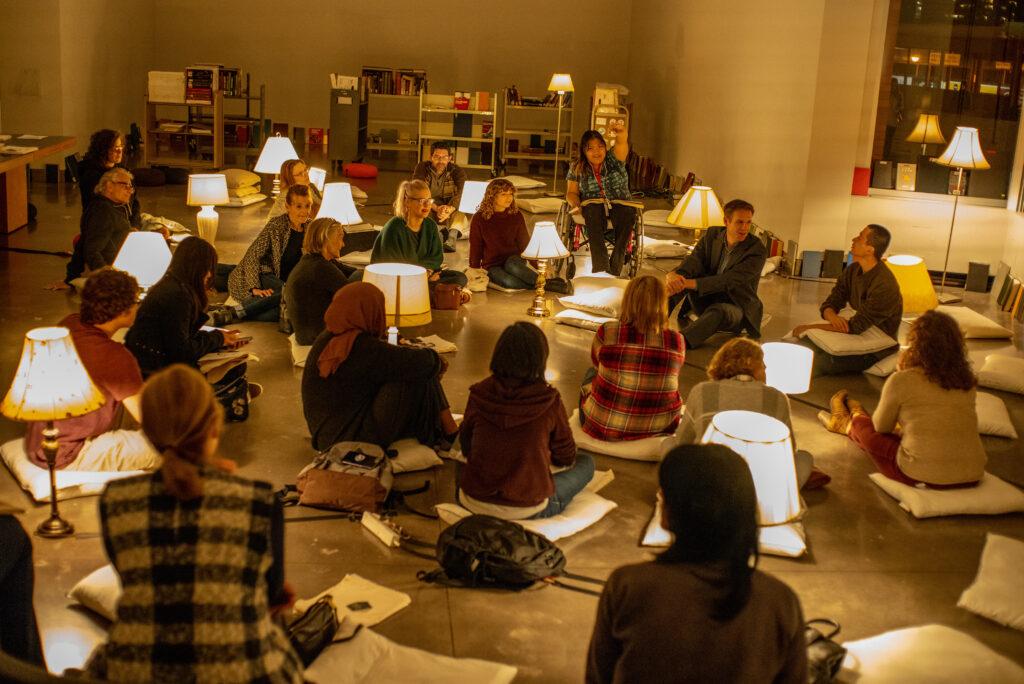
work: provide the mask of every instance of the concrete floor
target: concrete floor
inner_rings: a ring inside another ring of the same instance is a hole
[[[842,639],[852,640],[911,625],[940,623],[965,631],[1019,663],[1024,663],[1024,635],[955,607],[958,595],[973,580],[987,531],[1024,539],[1024,516],[954,517],[916,521],[868,480],[871,462],[846,439],[823,431],[814,416],[836,389],[844,386],[873,409],[882,383],[876,378],[857,376],[816,380],[808,394],[793,397],[794,428],[801,445],[834,480],[828,487],[807,493],[806,528],[810,551],[800,560],[763,556],[760,567],[787,582],[799,594],[806,617],[830,617],[843,623]],[[415,571],[432,567],[428,561],[385,548],[359,526],[344,519],[300,521],[317,511],[288,509],[287,576],[300,597],[312,596],[352,572],[411,595],[413,605],[376,627],[383,634],[402,643],[445,654],[498,660],[518,666],[520,682],[580,682],[597,599],[551,587],[516,594],[445,588],[418,583]],[[250,377],[266,387],[246,423],[226,426],[221,453],[240,462],[240,474],[284,485],[314,456],[301,411],[300,370],[291,365],[287,341],[272,324],[240,324],[255,337],[250,347],[262,360],[250,366]],[[79,665],[104,633],[105,625],[85,611],[72,607],[65,594],[78,580],[104,563],[94,497],[67,501],[60,509],[76,525],[76,536],[56,542],[34,538],[36,574],[35,600],[50,669]],[[651,513],[656,487],[656,465],[599,457],[598,469],[614,469],[615,480],[601,492],[619,506],[592,528],[560,542],[572,571],[603,578],[615,567],[651,557],[636,544]],[[44,284],[63,277],[64,258],[0,250],[0,382],[12,379],[26,330],[53,323],[78,307],[74,295],[41,291]],[[530,295],[487,291],[459,311],[439,311],[421,333],[436,333],[459,345],[443,382],[454,410],[464,408],[469,385],[485,377],[493,343],[506,325],[525,316]],[[80,216],[79,190],[36,182],[30,192],[40,214],[36,223],[0,240],[0,246],[49,250],[68,249]],[[763,278],[760,291],[771,318],[764,339],[778,339],[797,324],[811,321],[831,284],[772,277]],[[571,407],[588,361],[592,332],[541,322],[551,344],[550,376]],[[263,224],[269,203],[238,209],[222,208],[217,244],[223,262],[235,262]],[[185,207],[183,185],[139,189],[142,210],[194,226],[194,208]],[[399,476],[399,489],[430,481],[431,489],[410,499],[419,510],[454,497],[454,466],[448,461],[436,470]],[[985,437],[992,472],[1024,486],[1021,441]],[[357,182],[370,196],[363,218],[382,225],[400,175],[391,171],[375,181]],[[681,393],[701,380],[713,348],[691,351],[681,375]],[[434,540],[441,524],[402,513],[397,520],[418,538]],[[1024,397],[997,392],[1007,402],[1018,432],[1024,435]],[[1008,326],[1008,316],[994,311],[987,295],[969,294],[968,304]],[[28,511],[19,517],[30,531],[46,516],[47,509],[23,498]],[[0,468],[0,493],[22,497],[8,472]],[[465,267],[469,242],[462,241],[448,264]],[[0,439],[22,435],[23,426],[2,420]],[[676,265],[674,260],[647,261],[645,271],[664,271]],[[1007,343],[971,343],[972,353],[983,355]],[[1011,350],[1022,348],[1021,327],[1017,324]],[[669,206],[662,201],[649,203],[653,209]]]

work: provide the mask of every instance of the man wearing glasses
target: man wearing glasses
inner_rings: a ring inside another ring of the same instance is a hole
[[[465,171],[452,161],[452,156],[449,144],[445,141],[438,141],[432,144],[430,159],[422,161],[417,165],[413,173],[413,178],[424,181],[429,186],[434,203],[431,214],[441,230],[445,252],[455,252],[455,241],[461,236],[463,228],[466,224],[466,217],[458,209],[465,182],[467,178]]]
[[[65,282],[69,285],[75,280],[90,272],[112,264],[126,237],[133,229],[130,223],[130,205],[134,190],[132,174],[123,168],[115,167],[102,175],[95,189],[95,198],[89,203],[82,216],[79,238],[75,244],[71,260],[67,266]]]

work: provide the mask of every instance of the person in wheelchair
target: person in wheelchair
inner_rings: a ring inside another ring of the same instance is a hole
[[[626,128],[620,124],[613,124],[611,130],[616,136],[612,155],[608,155],[607,145],[601,133],[595,130],[584,131],[580,146],[580,157],[570,168],[567,178],[566,200],[574,214],[582,213],[589,239],[593,273],[604,271],[617,277],[622,267],[635,220],[635,209],[612,202],[632,200],[625,163],[629,150]],[[592,239],[604,235],[608,218],[614,228],[614,245],[610,260],[604,239]]]
[[[670,295],[669,306],[670,312],[684,299],[679,315],[679,326],[689,350],[701,346],[707,338],[719,331],[738,333],[746,330],[750,337],[759,339],[763,307],[757,293],[761,273],[767,257],[766,249],[759,239],[750,233],[754,207],[742,199],[733,199],[724,206],[725,226],[710,227],[691,252],[674,271],[667,274],[666,286]],[[691,311],[697,316],[695,321],[689,317]]]

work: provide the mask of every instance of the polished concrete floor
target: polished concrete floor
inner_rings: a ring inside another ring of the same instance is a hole
[[[987,531],[1024,539],[1024,516],[954,517],[915,521],[867,479],[872,465],[847,439],[825,432],[813,418],[834,391],[844,386],[873,409],[882,382],[860,375],[816,380],[810,392],[793,398],[794,425],[800,444],[833,479],[829,486],[806,494],[809,552],[799,560],[762,556],[760,567],[784,580],[798,592],[806,617],[829,617],[843,623],[842,639],[856,639],[907,626],[938,622],[965,631],[1018,662],[1024,664],[1024,635],[955,607],[958,596],[973,579]],[[352,572],[411,595],[411,606],[378,626],[379,632],[402,643],[445,654],[491,659],[517,665],[521,682],[580,682],[597,599],[551,587],[516,594],[429,586],[417,582],[415,571],[432,567],[430,562],[384,547],[358,525],[343,519],[302,521],[320,514],[311,510],[287,510],[287,575],[299,596],[312,596]],[[251,348],[260,358],[249,374],[266,388],[247,423],[227,425],[222,442],[223,455],[239,460],[241,474],[283,486],[314,456],[301,411],[300,370],[291,365],[287,341],[272,324],[239,325],[255,337]],[[69,500],[60,508],[78,529],[74,537],[57,541],[34,538],[36,575],[35,602],[51,670],[80,664],[106,628],[88,612],[72,607],[65,594],[80,578],[105,563],[94,497]],[[615,567],[651,557],[637,542],[651,513],[656,487],[656,465],[599,457],[599,469],[613,469],[616,479],[601,492],[619,506],[590,529],[560,542],[572,571],[603,578]],[[64,276],[64,258],[0,250],[0,383],[12,379],[25,331],[53,323],[78,307],[74,294],[43,292],[43,285]],[[421,333],[435,333],[458,344],[443,383],[455,411],[464,408],[469,385],[485,377],[493,343],[506,325],[525,316],[530,295],[487,291],[458,311],[439,311]],[[0,240],[0,246],[45,250],[69,249],[80,215],[78,189],[36,182],[30,191],[40,215],[34,224]],[[812,321],[830,285],[771,276],[762,280],[760,291],[771,317],[765,339],[780,338],[796,324]],[[586,367],[592,333],[541,321],[551,345],[550,378],[570,407]],[[217,243],[223,262],[235,262],[262,226],[269,203],[239,209],[223,208]],[[398,486],[405,489],[429,480],[431,489],[410,499],[419,510],[454,497],[454,465],[448,462],[434,470],[400,476]],[[185,187],[140,188],[142,210],[194,226],[194,209],[184,205]],[[992,472],[1024,486],[1021,441],[984,437]],[[382,225],[400,175],[385,172],[379,180],[359,182],[371,198],[362,210],[364,219]],[[23,524],[31,531],[47,511],[22,496],[7,471],[0,468],[0,492],[24,500]],[[682,393],[701,380],[717,339],[710,348],[691,351],[681,375]],[[416,536],[433,541],[441,527],[437,522],[402,513],[397,520]],[[1013,342],[971,343],[976,358],[998,348],[1022,349],[1022,330],[1017,324]],[[1024,398],[997,392],[1007,402],[1018,432],[1024,435]],[[969,294],[967,303],[1008,326],[1008,317],[995,311],[987,295]],[[22,434],[23,426],[3,420],[0,426],[3,441]],[[462,241],[448,264],[465,266],[469,243]],[[644,270],[664,271],[675,265],[673,260],[647,261]],[[651,208],[668,208],[668,202],[651,201]]]

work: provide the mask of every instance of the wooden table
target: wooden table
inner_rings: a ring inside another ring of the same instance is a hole
[[[11,134],[10,138],[0,142],[0,144],[25,147],[29,146],[39,148],[35,151],[21,155],[10,155],[0,154],[0,233],[10,233],[28,223],[27,165],[32,162],[74,147],[78,141],[74,137],[50,136],[40,139],[19,139],[19,134]]]

